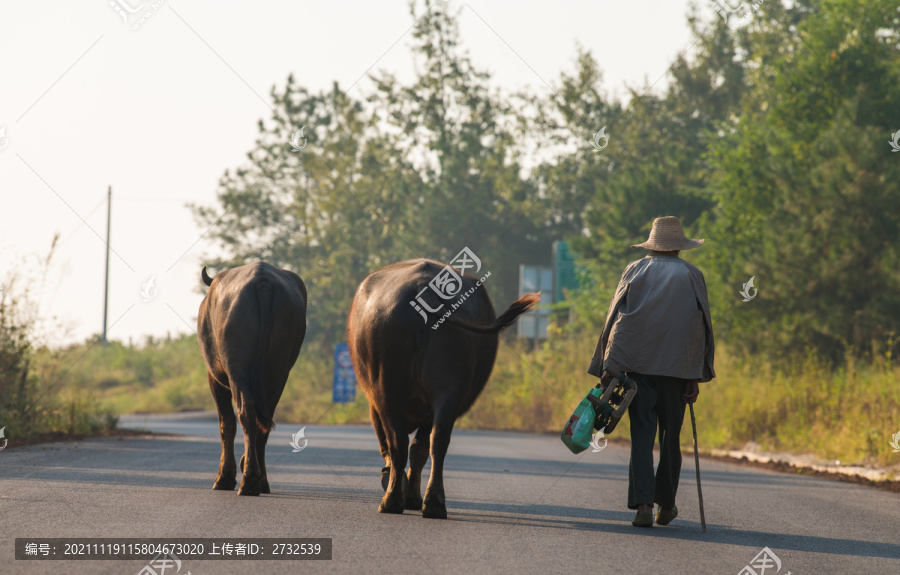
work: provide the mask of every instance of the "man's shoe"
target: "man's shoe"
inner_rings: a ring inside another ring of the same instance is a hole
[[[665,512],[661,506],[656,516],[656,523],[660,525],[667,525],[673,520],[677,517],[678,513],[677,506],[673,506],[671,510]]]
[[[632,522],[633,526],[638,527],[652,527],[653,523],[652,512],[648,511],[649,512],[637,512]]]

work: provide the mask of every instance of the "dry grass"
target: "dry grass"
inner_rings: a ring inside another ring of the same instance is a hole
[[[881,362],[876,365],[860,365],[849,359],[844,367],[833,371],[826,368],[823,361],[811,356],[787,369],[779,369],[757,358],[739,357],[723,346],[717,351],[716,366],[718,378],[701,386],[701,394],[695,408],[698,425],[698,440],[702,448],[739,449],[750,443],[758,444],[760,450],[814,455],[846,464],[890,466],[900,463],[900,453],[893,453],[888,440],[900,427],[900,369]],[[505,429],[535,432],[558,432],[577,403],[598,380],[585,372],[596,341],[556,335],[542,349],[529,352],[520,346],[502,346],[492,378],[476,406],[460,421],[461,426],[488,429]],[[685,448],[693,445],[690,425],[686,417],[681,440]],[[628,438],[629,424],[624,419],[613,435]]]

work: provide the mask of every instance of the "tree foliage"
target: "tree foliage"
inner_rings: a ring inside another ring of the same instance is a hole
[[[491,290],[495,299],[505,303],[516,296],[519,262],[549,263],[550,251],[537,256],[553,236],[523,216],[536,197],[536,188],[522,175],[514,151],[514,112],[488,87],[486,74],[477,70],[457,44],[459,35],[454,18],[444,5],[434,5],[417,22],[412,37],[419,74],[414,84],[405,87],[387,73],[374,77],[375,89],[364,101],[353,100],[336,85],[328,94],[310,94],[289,78],[284,91],[272,93],[276,111],[268,124],[260,122],[260,136],[254,150],[248,153],[249,167],[226,173],[219,185],[219,207],[194,207],[199,222],[210,227],[210,235],[230,256],[209,262],[218,267],[233,266],[259,259],[297,271],[310,285],[310,335],[331,342],[340,341],[351,296],[366,274],[395,261],[420,257],[447,261],[468,245],[492,273]],[[287,142],[292,132],[305,125],[309,147],[294,154]]]
[[[788,5],[760,3],[746,26],[733,31],[723,21],[689,13],[692,44],[672,62],[664,84],[631,88],[624,102],[605,93],[601,68],[593,54],[578,48],[573,67],[553,83],[550,93],[506,94],[492,87],[490,76],[476,67],[461,45],[456,14],[444,4],[410,9],[415,22],[411,39],[417,74],[408,84],[382,71],[371,76],[374,87],[357,100],[336,85],[327,93],[311,94],[289,77],[283,89],[271,91],[275,112],[269,122],[260,122],[260,135],[246,166],[222,176],[217,207],[195,207],[197,217],[227,256],[209,262],[221,268],[261,258],[300,273],[310,285],[312,335],[330,343],[340,339],[350,299],[364,275],[391,262],[422,256],[447,261],[465,245],[473,249],[492,272],[491,292],[498,308],[515,296],[519,263],[548,265],[553,240],[569,239],[589,264],[588,292],[572,298],[579,328],[598,329],[610,292],[626,262],[644,255],[627,247],[644,239],[655,216],[678,215],[690,236],[709,238],[706,246],[683,255],[705,270],[718,334],[745,350],[770,353],[810,348],[832,356],[871,345],[898,328],[898,161],[886,142],[900,126],[900,35],[895,1],[803,0]],[[302,152],[291,152],[288,139],[302,125],[309,144]],[[754,275],[759,297],[745,303],[737,292]],[[596,152],[588,141],[603,126],[610,143]]]
[[[726,310],[724,327],[741,333],[749,349],[775,354],[806,346],[838,359],[850,350],[876,350],[898,326],[900,299],[897,294],[900,235],[900,167],[887,142],[900,125],[900,15],[894,2],[882,0],[864,4],[837,0],[796,7],[792,13],[775,4],[741,38],[748,83],[737,114],[719,127],[723,135],[710,146],[709,154],[716,207],[708,221],[720,247],[711,266],[731,292],[753,275],[760,295],[750,303],[719,297],[718,304]]]

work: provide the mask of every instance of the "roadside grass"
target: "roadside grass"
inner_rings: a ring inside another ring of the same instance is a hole
[[[106,348],[99,345],[82,344],[63,350],[59,359],[60,364],[68,367],[60,387],[103,410],[119,414],[130,413],[167,413],[194,410],[216,410],[209,387],[206,368],[199,352],[196,336],[191,335],[168,341],[150,339],[142,346],[128,346],[112,340]],[[276,413],[276,424],[280,421],[335,424],[368,423],[368,404],[361,392],[354,403],[332,405],[331,398],[333,351],[314,344],[305,345],[288,380]]]
[[[848,358],[843,367],[830,371],[822,359],[808,355],[785,369],[754,357],[741,357],[722,345],[716,353],[717,379],[701,385],[701,395],[695,407],[701,449],[742,449],[749,444],[765,451],[807,454],[845,464],[869,464],[887,467],[900,463],[900,453],[893,453],[888,440],[900,427],[900,369],[884,361],[864,366]],[[77,345],[58,353],[56,372],[66,374],[59,383],[58,401],[44,415],[51,428],[83,429],[114,421],[114,414],[142,412],[171,412],[195,409],[214,410],[204,365],[194,335],[168,342],[152,341],[138,348],[111,341],[109,347]],[[576,404],[598,380],[585,372],[596,341],[595,336],[553,332],[550,340],[535,350],[523,342],[502,341],[492,377],[473,409],[457,422],[457,427],[558,434]],[[304,347],[286,386],[276,413],[276,421],[300,424],[369,424],[368,403],[359,390],[355,403],[331,404],[333,349],[313,343]],[[686,413],[681,440],[685,449],[692,446],[690,419]],[[626,416],[611,436],[627,438],[630,430]]]
[[[95,393],[88,389],[64,385],[61,378],[63,371],[60,367],[60,352],[45,350],[37,350],[15,372],[15,377],[7,379],[3,386],[3,396],[0,400],[0,427],[4,428],[5,438],[14,443],[19,439],[51,434],[89,434],[106,433],[116,428],[118,421],[117,412],[107,406],[101,406],[95,399]]]
[[[847,465],[876,465],[886,467],[900,464],[900,453],[893,453],[889,440],[900,428],[900,369],[883,360],[865,366],[848,357],[843,368],[828,369],[824,360],[810,354],[782,369],[756,357],[741,357],[724,345],[716,350],[716,380],[700,385],[701,393],[695,408],[700,449],[740,449],[749,446],[764,451],[809,455]],[[492,379],[478,403],[461,421],[464,427],[558,433],[577,403],[598,380],[585,373],[596,341],[590,337],[554,337],[539,350],[529,351],[521,344],[501,347]],[[687,411],[680,441],[686,449],[693,445],[690,417]],[[629,427],[626,415],[611,436],[628,438]]]

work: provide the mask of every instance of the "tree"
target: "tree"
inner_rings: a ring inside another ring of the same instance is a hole
[[[490,289],[496,302],[517,298],[518,263],[549,263],[551,246],[546,231],[523,216],[533,204],[537,191],[524,177],[514,152],[513,113],[498,94],[488,89],[486,74],[475,69],[457,43],[459,33],[454,18],[443,4],[435,4],[418,20],[411,35],[419,74],[411,85],[403,86],[387,73],[375,78],[376,89],[363,103],[343,94],[337,85],[327,94],[312,95],[289,80],[283,92],[272,91],[275,112],[269,124],[261,123],[256,148],[247,155],[251,165],[221,178],[217,207],[195,207],[196,219],[210,228],[209,236],[229,255],[209,262],[221,268],[259,259],[297,271],[310,285],[310,337],[329,342],[342,340],[347,310],[357,286],[366,274],[391,262],[420,257],[448,261],[464,247],[472,249],[491,273]],[[292,153],[287,139],[301,126],[307,128],[308,148]]]
[[[517,298],[518,263],[546,264],[550,261],[552,239],[545,229],[524,216],[538,200],[538,189],[524,177],[517,143],[516,112],[503,95],[490,89],[488,74],[475,68],[468,56],[458,45],[459,32],[455,17],[444,4],[433,4],[419,18],[411,1],[411,15],[418,21],[412,33],[414,41],[412,49],[417,65],[417,78],[410,86],[400,86],[394,77],[384,74],[376,79],[377,93],[370,96],[387,131],[398,135],[395,152],[413,160],[418,186],[408,206],[406,221],[418,239],[424,255],[440,260],[449,260],[464,246],[469,246],[492,272],[490,288],[495,300],[506,301]]]
[[[628,103],[613,102],[601,94],[602,75],[592,54],[580,50],[575,74],[563,74],[559,96],[542,115],[543,126],[558,141],[571,149],[537,171],[554,193],[557,205],[563,206],[560,227],[569,237],[575,250],[591,262],[589,280],[597,298],[608,300],[626,263],[643,255],[628,246],[645,241],[654,217],[676,214],[690,233],[715,206],[715,198],[708,188],[711,169],[704,157],[718,123],[737,111],[741,99],[743,71],[725,27],[707,26],[694,14],[688,19],[696,38],[691,60],[679,55],[670,68],[668,88],[657,96],[649,86],[631,90]],[[596,152],[587,140],[603,126],[609,139],[605,149]],[[576,299],[579,315],[597,316],[597,307],[581,299]]]
[[[818,11],[805,2],[789,10],[775,3],[741,35],[748,80],[740,116],[722,124],[723,138],[713,141],[710,150],[714,171],[711,184],[717,199],[714,233],[723,247],[714,263],[720,281],[734,292],[753,275],[759,292],[753,303],[741,303],[732,292],[716,299],[731,312],[727,327],[742,334],[733,340],[751,351],[782,355],[807,347],[839,360],[846,351],[870,347],[899,327],[900,299],[897,295],[900,213],[897,209],[900,166],[891,155],[887,136],[900,127],[900,49],[896,3],[884,0],[863,4],[842,0],[817,3]]]
[[[309,317],[311,337],[340,340],[348,304],[357,285],[368,272],[392,261],[397,254],[409,252],[401,239],[404,193],[409,184],[384,138],[374,128],[373,119],[360,102],[350,99],[336,83],[330,92],[313,95],[296,85],[291,75],[282,93],[271,91],[276,110],[270,123],[259,122],[260,135],[255,149],[248,154],[250,166],[223,175],[218,193],[219,207],[194,207],[196,217],[228,257],[209,260],[210,264],[220,269],[261,259],[299,273],[308,285],[311,305],[317,311]],[[307,146],[294,153],[288,139],[302,126]]]

